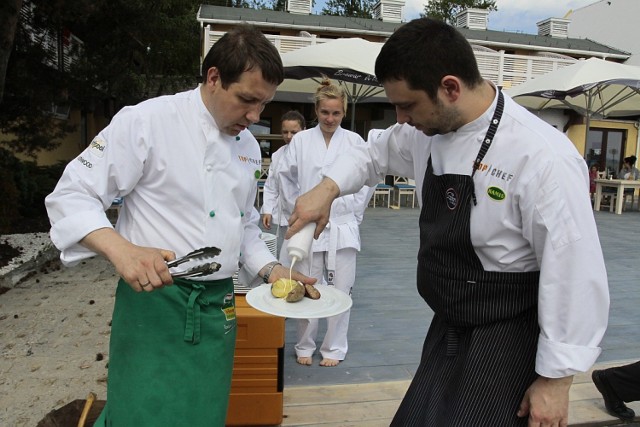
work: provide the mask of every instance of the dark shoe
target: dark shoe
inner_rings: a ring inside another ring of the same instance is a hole
[[[607,412],[611,415],[627,421],[634,419],[635,413],[632,409],[628,408],[622,400],[618,397],[608,381],[606,377],[606,372],[603,370],[594,370],[592,374],[592,379],[598,391],[602,394]]]

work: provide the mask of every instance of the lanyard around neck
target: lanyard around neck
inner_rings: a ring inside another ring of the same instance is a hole
[[[473,183],[473,178],[487,152],[491,145],[501,119],[504,108],[504,97],[500,89],[498,89],[498,98],[496,107],[488,129],[476,158],[474,162],[471,176],[472,180],[472,196],[474,205],[477,205],[477,200],[475,192],[475,187]]]

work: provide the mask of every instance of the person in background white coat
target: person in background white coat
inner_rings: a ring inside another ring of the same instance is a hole
[[[261,158],[258,143],[246,127],[258,121],[264,106],[271,101],[284,75],[279,53],[257,28],[241,25],[228,32],[213,45],[202,63],[202,83],[194,90],[148,100],[122,109],[77,158],[69,163],[55,189],[45,200],[52,227],[50,236],[66,266],[98,254],[110,260],[119,276],[110,336],[107,403],[95,426],[181,426],[224,427],[230,391],[236,331],[234,288],[232,277],[241,261],[246,277],[260,276],[267,283],[289,275],[289,270],[278,264],[260,237],[259,214],[254,208]],[[203,247],[217,247],[221,253],[180,265],[171,272],[166,262]],[[171,275],[212,260],[222,265],[217,272],[194,278],[175,278]],[[104,213],[116,196],[125,198],[115,230]],[[294,272],[297,279],[313,284],[314,280]]]
[[[341,123],[346,113],[347,101],[344,91],[325,78],[315,93],[315,110],[319,124],[310,129],[297,133],[279,162],[278,173],[281,179],[281,195],[284,201],[292,206],[298,195],[311,189],[322,180],[323,170],[333,164],[340,155],[354,145],[365,145],[365,141],[357,134],[342,128]],[[327,228],[312,245],[312,255],[295,266],[298,270],[318,279],[318,283],[326,283],[349,295],[355,282],[357,253],[360,249],[359,225],[362,220],[365,207],[372,193],[372,188],[362,187],[357,193],[334,200],[332,214]],[[322,357],[320,366],[335,366],[346,357],[348,349],[347,333],[349,325],[350,311],[327,318],[327,330],[320,349]],[[295,347],[298,364],[311,365],[315,350],[319,319],[300,319],[298,323],[297,343]],[[281,250],[286,253],[287,240]],[[318,286],[321,294],[323,286]]]
[[[285,253],[281,253],[281,249],[291,213],[286,204],[282,202],[280,195],[280,180],[277,173],[278,162],[280,158],[285,151],[295,134],[306,128],[304,116],[299,112],[295,110],[290,110],[281,116],[281,134],[285,145],[281,147],[271,155],[271,161],[267,178],[264,184],[263,203],[261,210],[262,224],[265,229],[270,230],[273,223],[277,224],[276,237],[277,235],[277,245],[280,262],[284,262],[288,259]]]
[[[607,274],[589,198],[589,176],[584,159],[567,137],[523,108],[481,76],[470,44],[456,28],[430,18],[415,19],[396,30],[382,47],[375,66],[376,75],[396,113],[398,122],[364,147],[355,147],[323,172],[325,177],[319,185],[299,198],[290,219],[288,238],[310,222],[316,222],[316,236],[327,222],[332,199],[357,191],[364,183],[375,184],[387,173],[416,178],[423,204],[419,221],[420,245],[417,260],[417,288],[435,314],[423,346],[420,365],[390,426],[397,427],[445,426],[567,426],[569,391],[574,374],[588,371],[600,354],[599,344],[607,327],[609,300]]]

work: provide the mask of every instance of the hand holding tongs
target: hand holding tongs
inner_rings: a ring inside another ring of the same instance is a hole
[[[176,259],[167,263],[167,267],[171,268],[175,267],[183,263],[196,260],[202,258],[210,258],[219,255],[221,251],[219,248],[213,247],[205,247],[193,251],[182,257]],[[177,278],[185,278],[206,276],[216,272],[221,268],[221,264],[214,262],[209,262],[193,267],[186,271],[177,273],[172,273],[172,277]]]

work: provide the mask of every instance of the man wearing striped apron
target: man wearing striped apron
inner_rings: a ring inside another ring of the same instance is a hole
[[[227,33],[211,48],[202,65],[203,82],[195,90],[156,98],[122,109],[77,158],[68,165],[54,192],[45,199],[52,226],[51,239],[61,251],[61,260],[69,266],[97,254],[107,257],[121,277],[116,292],[110,343],[107,404],[95,426],[224,426],[230,389],[236,330],[235,303],[232,277],[241,262],[243,278],[259,276],[270,283],[290,273],[278,263],[260,238],[259,215],[253,206],[261,164],[259,145],[246,127],[258,121],[265,104],[271,100],[284,74],[278,51],[256,28],[240,27]],[[173,275],[213,261],[221,264],[218,271],[190,279],[173,279]],[[166,262],[204,247],[216,247],[208,257],[186,262],[170,271]],[[104,212],[116,196],[125,199],[114,231]],[[295,272],[295,277],[309,283],[315,281]]]
[[[589,199],[588,172],[584,160],[565,136],[534,116],[480,76],[471,46],[454,27],[424,17],[404,25],[385,43],[376,62],[376,74],[396,112],[398,123],[386,130],[373,132],[368,146],[341,157],[316,188],[299,198],[292,216],[289,235],[311,220],[324,227],[332,198],[355,191],[364,183],[376,184],[386,173],[416,178],[421,209],[417,279],[418,291],[434,312],[417,372],[394,418],[392,426],[566,426],[568,421],[568,394],[574,373],[588,371],[601,352],[598,346],[606,328],[609,298],[605,267]]]

